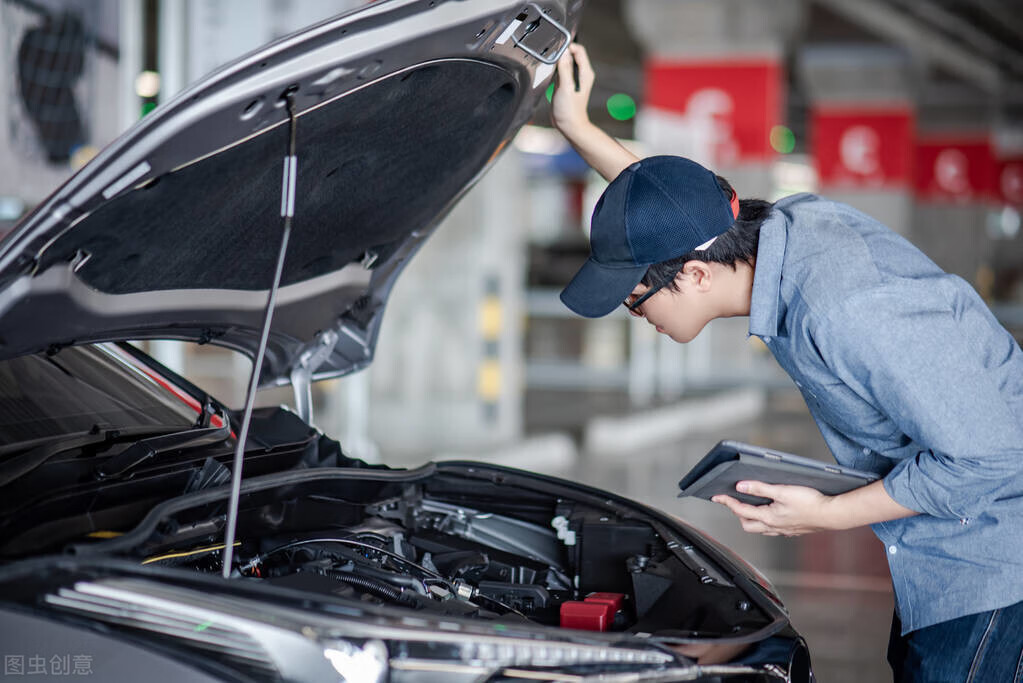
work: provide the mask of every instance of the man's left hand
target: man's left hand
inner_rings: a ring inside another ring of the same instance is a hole
[[[729,508],[739,519],[744,531],[771,536],[783,536],[792,537],[830,529],[826,512],[833,498],[811,488],[791,485],[775,485],[754,481],[744,481],[737,484],[736,488],[739,492],[771,499],[773,503],[761,505],[750,505],[725,495],[714,496],[712,500]]]

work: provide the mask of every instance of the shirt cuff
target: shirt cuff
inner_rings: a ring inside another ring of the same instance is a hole
[[[967,516],[961,511],[952,508],[951,491],[955,484],[945,485],[935,479],[928,471],[929,467],[925,460],[935,456],[925,450],[912,458],[907,458],[899,462],[883,479],[883,486],[890,497],[902,506],[920,513],[940,518],[959,519]]]

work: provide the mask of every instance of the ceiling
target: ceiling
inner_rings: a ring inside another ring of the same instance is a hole
[[[1020,0],[790,0],[805,4],[801,25],[784,47],[788,77],[787,96],[789,125],[798,132],[803,126],[809,101],[795,67],[803,46],[844,46],[885,45],[904,51],[919,65],[922,78],[914,95],[921,113],[945,107],[984,106],[992,121],[1012,127],[1023,127],[1023,14]],[[617,137],[633,137],[633,123],[612,120],[603,104],[612,93],[627,93],[642,103],[644,49],[631,34],[622,10],[624,0],[588,0],[577,39],[587,47],[598,76],[590,111],[593,121]],[[548,123],[550,113],[544,109],[535,119],[538,123]]]

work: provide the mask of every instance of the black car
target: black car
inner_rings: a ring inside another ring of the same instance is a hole
[[[675,518],[604,491],[528,472],[471,462],[431,463],[411,470],[372,466],[344,455],[343,446],[310,426],[309,383],[357,371],[370,363],[386,299],[399,272],[443,216],[529,119],[578,23],[582,0],[394,0],[376,3],[286,37],[217,71],[141,121],[38,207],[0,245],[0,629],[6,674],[92,674],[101,680],[374,681],[812,681],[807,650],[770,583],[731,552]],[[126,341],[172,339],[221,345],[255,360],[248,405],[235,412]],[[298,409],[251,407],[256,386],[294,385]]]

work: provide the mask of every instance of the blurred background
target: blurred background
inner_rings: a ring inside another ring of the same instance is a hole
[[[544,106],[488,175],[467,195],[401,277],[391,299],[371,369],[314,387],[314,421],[356,457],[403,466],[444,458],[468,458],[533,469],[608,488],[676,514],[737,550],[774,580],[810,643],[821,682],[890,680],[884,658],[893,601],[884,553],[868,529],[785,540],[749,536],[719,505],[675,498],[677,480],[717,441],[729,437],[825,460],[830,457],[795,388],[758,341],[747,339],[747,319],[717,320],[689,345],[677,345],[621,312],[596,321],[573,317],[556,296],[586,257],[588,217],[604,185],[551,128]],[[774,199],[796,192],[817,192],[861,208],[911,240],[941,266],[971,282],[1018,340],[1023,333],[1023,16],[1014,0],[587,0],[578,40],[588,48],[598,76],[590,116],[639,154],[682,153],[727,176],[741,196]],[[202,75],[264,43],[364,3],[357,0],[0,0],[0,235],[131,124]],[[158,358],[233,406],[242,406],[250,361],[226,350],[164,342],[144,345]],[[260,404],[293,404],[290,389],[261,391]]]

